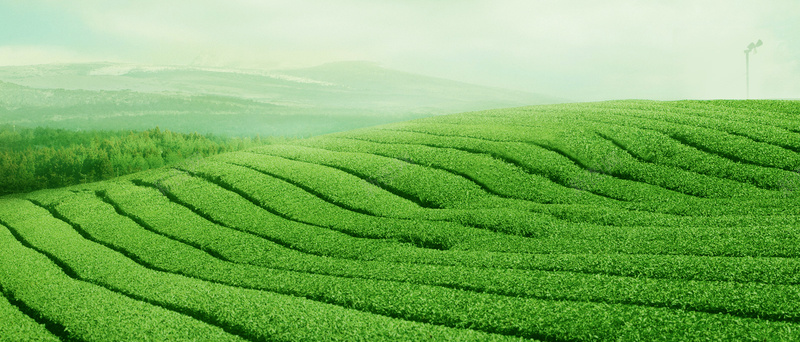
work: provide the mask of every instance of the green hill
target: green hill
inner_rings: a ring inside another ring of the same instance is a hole
[[[573,341],[800,340],[800,101],[615,101],[526,107],[446,115],[343,132],[219,155],[97,183],[0,198],[0,335],[9,339],[120,340],[519,340]]]
[[[486,87],[391,70],[367,62],[342,62],[305,69],[272,71],[128,65],[104,63],[0,67],[0,123],[32,127],[43,126],[62,129],[143,130],[159,127],[182,133],[210,133],[229,136],[281,136],[304,137],[442,114],[505,107],[560,102],[563,101],[536,94]]]

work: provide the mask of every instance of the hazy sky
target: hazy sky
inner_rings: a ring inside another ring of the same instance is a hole
[[[341,60],[370,60],[386,67],[476,83],[515,88],[579,100],[626,98],[674,99],[681,98],[742,98],[745,94],[745,47],[751,42],[762,38],[764,44],[751,58],[751,97],[800,98],[800,0],[669,0],[645,1],[623,0],[584,1],[570,0],[223,0],[122,0],[0,0],[0,65],[95,61],[264,68],[300,67]]]

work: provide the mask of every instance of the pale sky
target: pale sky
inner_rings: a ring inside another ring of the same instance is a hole
[[[661,99],[745,97],[745,49],[749,43],[761,39],[765,44],[750,58],[751,98],[800,98],[800,0],[664,0],[646,1],[624,0],[460,0],[185,0],[73,0],[0,0],[0,65],[105,61],[133,63],[274,69],[311,66],[331,61],[368,60],[389,68],[476,83],[530,91],[581,101],[632,98]]]

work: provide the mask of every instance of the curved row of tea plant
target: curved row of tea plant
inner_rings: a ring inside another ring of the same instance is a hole
[[[529,107],[449,115],[254,148],[97,183],[0,198],[0,337],[8,339],[119,340],[239,339],[244,340],[489,340],[534,339],[554,341],[626,340],[800,340],[800,175],[796,173],[800,135],[800,105],[794,102],[614,101],[610,102]]]
[[[117,293],[202,321],[248,340],[322,340],[380,339],[383,335],[420,341],[426,338],[460,340],[485,340],[503,338],[461,329],[457,330],[393,319],[380,315],[370,315],[354,310],[295,297],[304,293],[285,287],[315,281],[308,274],[301,277],[283,272],[269,272],[263,268],[229,265],[200,251],[148,233],[131,221],[116,215],[113,209],[92,194],[76,194],[49,209],[61,219],[51,216],[49,212],[26,202],[6,203],[34,219],[22,220],[7,216],[10,228],[36,248],[50,255],[79,279],[91,282]],[[317,287],[332,287],[330,297],[346,295],[335,289],[348,287],[323,280],[316,281]],[[212,335],[197,335],[202,339],[218,339]],[[49,231],[35,229],[41,226],[51,227]]]
[[[522,254],[518,253],[494,254],[483,252],[420,250],[429,252],[427,258],[409,259],[398,253],[392,254],[385,250],[380,261],[361,255],[355,256],[339,255],[335,258],[321,256],[297,246],[287,247],[257,235],[236,230],[211,222],[196,214],[190,209],[172,201],[155,188],[136,186],[129,183],[105,185],[98,195],[122,214],[131,218],[143,227],[208,252],[224,260],[261,266],[307,272],[322,272],[333,275],[358,277],[365,276],[389,280],[415,279],[416,274],[438,274],[433,285],[460,278],[454,274],[460,270],[451,266],[462,266],[482,275],[471,280],[483,279],[490,282],[495,276],[483,275],[481,268],[498,269],[503,272],[509,269],[518,270],[567,271],[578,273],[615,275],[678,280],[683,279],[717,281],[754,282],[777,284],[800,284],[800,260],[783,258],[752,258],[745,262],[732,258],[721,258],[610,254],[606,255],[588,254],[584,255]],[[678,261],[671,265],[666,264],[667,260]],[[397,248],[408,253],[413,250]],[[429,283],[430,279],[418,282]]]
[[[71,277],[51,259],[36,250],[24,246],[5,226],[0,231],[0,242],[3,247],[0,252],[0,285],[18,301],[23,303],[50,324],[57,327],[63,338],[91,341],[126,340],[193,340],[208,338],[223,341],[243,340],[227,333],[218,327],[212,326],[185,315],[137,300],[100,286]],[[44,239],[59,243],[60,234],[47,230],[41,230]],[[37,217],[18,219],[32,225],[43,224]],[[19,210],[20,215],[29,216],[27,210]],[[7,201],[2,204],[19,209]],[[17,220],[6,215],[2,220]],[[73,273],[73,269],[68,268],[66,272]],[[50,227],[48,223],[38,227]]]
[[[455,250],[420,249],[386,240],[357,238],[338,232],[277,217],[258,205],[233,192],[199,178],[180,172],[173,172],[170,176],[162,175],[156,187],[160,194],[165,194],[173,201],[214,223],[241,230],[302,252],[339,258],[453,265],[491,266],[509,268],[555,269],[585,271],[584,265],[605,265],[601,269],[610,274],[649,274],[661,278],[673,271],[654,271],[667,260],[674,258],[682,260],[680,265],[687,268],[678,273],[693,278],[703,274],[702,269],[727,271],[714,275],[711,271],[696,279],[727,279],[737,281],[755,281],[774,282],[770,280],[754,280],[753,276],[767,275],[777,271],[781,280],[794,270],[794,259],[772,258],[748,259],[747,263],[735,262],[736,258],[677,256],[676,253],[746,256],[797,256],[789,244],[780,249],[774,248],[774,240],[792,241],[792,229],[775,229],[771,232],[760,227],[704,228],[705,232],[692,227],[682,229],[645,227],[639,229],[604,227],[588,230],[583,226],[569,236],[554,236],[544,239],[522,239],[511,236],[498,236],[495,244],[461,245]],[[757,243],[737,245],[736,240],[746,236],[765,237]],[[493,249],[516,252],[499,254],[485,251]],[[627,242],[638,240],[650,240],[645,244],[635,245]],[[592,252],[613,252],[615,254],[573,254]],[[748,273],[746,269],[760,268],[759,272]],[[569,255],[564,255],[564,246],[570,246]],[[682,246],[672,246],[676,241],[681,241]],[[636,251],[650,255],[632,255]],[[677,265],[671,265],[665,269],[675,269]],[[624,263],[615,267],[616,262]]]
[[[495,158],[520,167],[530,173],[541,174],[557,183],[575,190],[577,200],[581,194],[590,193],[619,200],[618,204],[627,208],[638,208],[656,212],[668,212],[687,216],[699,216],[729,214],[742,211],[735,205],[742,203],[751,212],[765,206],[787,209],[784,199],[789,192],[800,186],[784,188],[774,196],[751,201],[738,197],[722,206],[718,205],[721,200],[709,201],[648,184],[615,177],[581,165],[560,154],[529,143],[500,142],[468,137],[438,135],[397,129],[395,125],[391,131],[387,132],[388,127],[381,129],[361,130],[328,136],[315,144],[313,139],[297,142],[306,145],[312,144],[320,148],[327,148],[351,150],[356,148],[345,143],[349,140],[363,140],[385,144],[417,145],[460,150],[473,153],[489,155]],[[649,144],[635,145],[640,150],[649,151]],[[272,146],[268,150],[273,151],[283,146]],[[261,152],[265,149],[254,149]],[[787,184],[792,185],[787,178]],[[586,125],[595,125],[590,122]]]
[[[250,338],[261,339],[258,334],[276,322],[254,308],[277,304],[270,294],[274,292],[291,294],[400,318],[523,336],[565,339],[582,339],[592,335],[624,337],[631,333],[638,338],[696,336],[703,334],[737,336],[769,336],[773,334],[790,334],[791,326],[783,323],[767,323],[712,314],[701,318],[699,312],[685,314],[647,306],[672,306],[711,312],[730,311],[736,313],[737,304],[729,298],[744,298],[753,293],[759,293],[764,297],[761,308],[754,312],[739,312],[747,317],[765,317],[793,320],[791,313],[798,310],[786,306],[796,294],[791,287],[707,283],[703,286],[689,286],[690,291],[682,293],[687,284],[683,281],[671,285],[667,282],[631,278],[619,279],[577,275],[554,280],[551,275],[496,275],[488,286],[502,291],[503,283],[522,292],[510,297],[465,292],[404,282],[389,282],[350,278],[333,278],[306,273],[289,273],[228,263],[159,235],[147,232],[130,219],[116,215],[113,208],[91,193],[64,196],[51,209],[54,214],[70,224],[59,222],[45,211],[23,203],[14,203],[20,211],[54,223],[47,224],[59,238],[56,242],[33,228],[44,222],[8,220],[18,234],[74,271],[77,277],[93,281],[116,291],[197,317]],[[625,332],[589,319],[601,312],[619,317],[649,317],[664,324],[662,330],[643,335],[641,327],[626,325]],[[541,296],[556,292],[556,302],[519,298]],[[643,306],[590,304],[594,302],[640,302]],[[677,335],[671,335],[669,326],[682,326]],[[284,334],[301,333],[302,329],[289,327]],[[539,325],[543,316],[555,319],[544,326]],[[79,232],[100,245],[80,239]],[[752,310],[745,299],[740,310]],[[199,283],[191,278],[210,280],[214,283]],[[714,326],[726,326],[722,331],[709,330]],[[363,336],[369,332],[356,330],[351,333]],[[449,308],[473,308],[469,311],[445,309]],[[246,298],[244,302],[233,302],[234,298]],[[741,330],[732,330],[729,326],[743,326]],[[558,296],[574,297],[566,302]],[[478,317],[470,313],[473,309],[481,313]],[[170,276],[170,272],[190,277]],[[222,288],[215,282],[233,287]],[[674,302],[675,297],[687,302]],[[531,284],[517,283],[525,279]]]
[[[440,221],[429,221],[425,230],[423,225],[418,231],[388,229],[384,226],[357,227],[346,221],[357,215],[365,219],[377,218],[336,207],[313,196],[293,197],[291,193],[275,192],[265,185],[272,181],[262,174],[246,168],[226,166],[210,161],[201,166],[192,166],[197,170],[217,173],[211,175],[192,177],[187,174],[161,179],[162,191],[213,220],[232,227],[246,227],[253,232],[270,228],[269,237],[283,239],[290,233],[296,240],[313,239],[321,232],[336,239],[337,243],[328,244],[366,253],[383,248],[391,237],[423,247],[480,251],[542,253],[561,253],[566,248],[574,253],[675,254],[721,256],[759,256],[792,257],[800,254],[800,240],[795,239],[799,234],[783,219],[770,226],[738,224],[722,226],[642,226],[634,228],[625,226],[602,226],[593,224],[567,223],[553,219],[538,226],[542,231],[540,238],[503,234],[467,227],[458,232],[455,225],[442,226]],[[272,227],[278,227],[294,226],[306,237],[298,238],[296,233]],[[280,214],[285,210],[301,215],[300,220]],[[333,209],[326,213],[327,217],[306,214],[327,209]],[[280,196],[280,201],[270,202],[264,198]],[[775,248],[774,241],[786,241],[780,248]],[[736,244],[743,238],[751,239],[748,244]],[[271,222],[263,227],[259,222]],[[280,204],[288,200],[292,205]],[[741,221],[749,218],[737,217]],[[444,232],[458,234],[453,236]]]

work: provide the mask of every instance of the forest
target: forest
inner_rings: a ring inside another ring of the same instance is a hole
[[[10,125],[0,125],[0,195],[59,187],[108,179],[127,174],[172,164],[190,158],[199,158],[225,152],[235,151],[266,143],[274,139],[248,138],[230,138],[212,135],[177,133],[157,128],[141,131],[122,130],[118,131],[74,131],[41,127],[33,128],[22,128]]]

